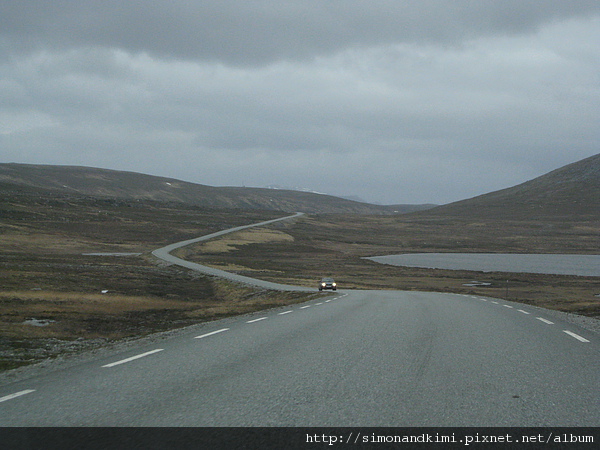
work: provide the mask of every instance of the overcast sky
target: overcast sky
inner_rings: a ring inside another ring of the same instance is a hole
[[[0,162],[91,166],[161,175],[214,186],[302,187],[334,195],[356,195],[371,203],[446,203],[509,187],[600,152],[600,0],[140,0],[0,0]]]

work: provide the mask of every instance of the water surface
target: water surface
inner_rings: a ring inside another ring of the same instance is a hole
[[[417,253],[408,254],[381,256],[366,258],[376,262],[399,266],[460,270],[532,273],[589,276],[600,276],[600,255],[539,254],[454,253]]]

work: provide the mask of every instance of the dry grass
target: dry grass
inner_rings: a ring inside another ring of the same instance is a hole
[[[447,252],[586,253],[600,253],[600,224],[594,222],[580,223],[576,222],[544,223],[532,221],[461,221],[456,219],[409,216],[390,217],[338,216],[307,217],[293,224],[277,224],[286,233],[295,239],[284,243],[268,242],[239,246],[230,238],[228,246],[238,250],[219,253],[208,253],[200,246],[187,248],[187,258],[209,265],[237,267],[239,273],[277,282],[311,286],[322,276],[333,276],[341,288],[418,290],[486,295],[600,318],[600,279],[596,277],[509,273],[489,273],[469,271],[423,269],[382,265],[362,258],[377,255],[416,252]],[[491,285],[475,287],[464,286],[474,280],[486,282]]]
[[[136,290],[148,293],[144,295],[113,293],[100,294],[96,286],[92,288],[93,292],[67,290],[78,277],[67,276],[57,290],[45,290],[25,291],[12,290],[0,291],[0,370],[16,367],[67,352],[80,350],[85,342],[98,346],[107,341],[140,336],[150,333],[191,325],[202,321],[211,320],[307,300],[312,295],[303,293],[281,293],[253,288],[217,279],[206,278],[176,267],[155,267],[147,267],[135,276],[136,280],[143,279],[147,286]],[[109,281],[104,273],[102,284],[123,291],[125,280],[115,279],[115,284]],[[129,268],[126,275],[133,275],[135,271]],[[100,275],[103,271],[96,271],[94,275]],[[44,280],[37,278],[38,284]]]
[[[134,337],[236,314],[255,311],[288,302],[303,301],[307,294],[288,295],[255,289],[201,276],[182,268],[159,264],[148,252],[168,243],[199,236],[223,229],[278,217],[280,213],[205,210],[191,206],[151,202],[98,200],[86,198],[70,199],[16,196],[0,198],[0,370],[11,368],[118,339]],[[280,233],[268,233],[270,237],[252,233],[255,241],[281,241]],[[142,253],[138,256],[91,256],[86,254],[95,252]]]
[[[244,314],[268,308],[273,308],[306,301],[317,296],[317,293],[310,294],[291,292],[274,292],[266,290],[258,290],[249,286],[239,285],[235,285],[224,280],[215,280],[214,284],[216,289],[216,294],[218,298],[226,299],[226,301],[219,302],[213,306],[202,310],[197,310],[190,313],[190,317],[200,318],[202,319]]]
[[[237,251],[242,246],[253,244],[278,243],[285,243],[294,242],[294,237],[281,231],[261,228],[262,229],[254,229],[244,230],[230,234],[228,234],[221,238],[199,243],[194,246],[194,252],[200,252],[204,254],[219,254]],[[180,258],[185,259],[189,256],[191,250],[187,247],[176,249],[173,254]]]
[[[226,237],[216,240],[212,240],[204,243],[200,246],[203,253],[219,253],[235,251],[242,245],[272,243],[272,242],[281,243],[293,242],[294,238],[290,235],[280,231],[267,229],[250,229],[231,234]]]
[[[277,213],[204,210],[191,206],[151,202],[19,197],[0,199],[0,371],[119,338],[135,337],[213,319],[306,300],[313,294],[270,292],[199,275],[177,266],[158,265],[148,252],[166,244],[281,216]],[[424,290],[468,293],[504,297],[506,279],[510,279],[509,299],[597,317],[600,300],[593,295],[600,293],[598,278],[428,270],[382,266],[361,257],[406,252],[443,251],[600,253],[600,224],[591,222],[567,223],[467,220],[413,216],[313,216],[257,230],[247,230],[207,245],[182,249],[182,257],[267,280],[311,287],[324,275],[334,276],[342,288]],[[123,257],[83,255],[94,252],[140,252],[140,256]],[[492,282],[490,287],[475,288],[462,286],[472,280]],[[30,319],[42,320],[45,326],[32,326]]]
[[[190,309],[190,304],[186,302],[147,297],[104,294],[97,294],[70,292],[0,292],[0,305],[2,305],[2,314],[1,325],[21,323],[28,319],[58,320],[71,314],[77,314],[83,316],[90,315],[97,315],[116,316],[135,311],[144,311],[166,309]],[[5,336],[7,330],[3,326],[2,331]]]
[[[179,325],[184,322],[189,324],[197,322],[199,318],[205,320],[245,313],[307,299],[305,295],[278,294],[268,291],[259,291],[249,287],[232,284],[222,280],[214,280],[213,298],[193,301],[152,297],[99,294],[90,294],[71,292],[0,292],[0,310],[2,314],[0,321],[0,334],[5,338],[36,338],[49,337],[63,339],[70,339],[77,337],[115,339],[133,335],[141,331],[135,327],[135,316],[140,321],[151,318],[156,314],[162,315],[165,322],[177,320]],[[123,320],[130,320],[130,326],[123,326]],[[160,329],[170,328],[166,322]],[[35,322],[44,324],[36,327]]]

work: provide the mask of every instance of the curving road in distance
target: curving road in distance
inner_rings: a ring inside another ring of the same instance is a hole
[[[563,320],[558,313],[496,299],[443,293],[347,290],[325,295],[306,303],[198,325],[137,342],[113,353],[104,353],[73,366],[54,370],[51,365],[43,374],[0,386],[0,425],[5,426],[341,426],[478,426],[600,426],[600,336]],[[197,265],[174,259],[169,252],[196,239],[154,251],[155,256],[197,270]],[[306,289],[272,284],[251,280],[253,284],[282,289]]]

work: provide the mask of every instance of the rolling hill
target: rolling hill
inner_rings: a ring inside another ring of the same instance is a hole
[[[516,186],[482,195],[472,198],[436,207],[419,214],[432,215],[465,216],[504,219],[570,219],[584,218],[588,220],[600,220],[600,153],[593,156],[568,165]]]
[[[441,206],[427,205],[375,205],[317,193],[278,189],[235,187],[215,187],[187,182],[175,179],[130,172],[74,166],[33,165],[9,163],[0,165],[0,193],[65,196],[70,197],[85,197],[184,203],[202,207],[221,209],[274,210],[285,212],[328,213],[346,213],[370,215],[418,212],[419,215],[452,216],[506,219],[578,219],[595,220],[600,219],[600,153],[555,170],[549,173],[516,186]]]
[[[0,191],[13,194],[28,192],[35,195],[75,196],[133,200],[147,200],[190,204],[202,207],[224,209],[276,210],[286,212],[380,214],[405,213],[432,207],[434,205],[402,205],[382,206],[349,200],[327,195],[288,190],[235,187],[215,187],[191,183],[175,179],[130,172],[73,166],[33,165],[9,163],[0,165]]]

